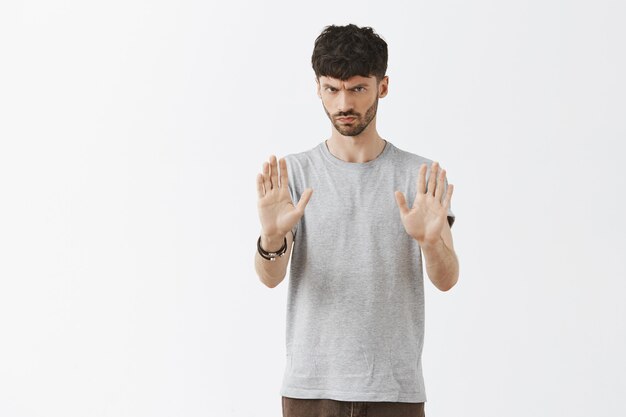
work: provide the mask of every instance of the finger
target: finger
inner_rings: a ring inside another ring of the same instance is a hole
[[[279,187],[278,180],[278,172],[277,159],[275,155],[271,155],[270,158],[270,178],[272,186],[272,188],[277,188]]]
[[[445,169],[441,169],[438,176],[437,183],[435,191],[435,199],[437,202],[441,202],[441,200],[443,192],[445,179]]]
[[[436,178],[438,171],[438,163],[434,161],[431,165],[431,169],[430,171],[427,189],[427,194],[434,196],[435,190],[435,186]]]
[[[417,193],[415,194],[423,194],[426,192],[425,187],[425,175],[427,170],[427,166],[424,162],[419,168],[417,186]]]
[[[447,213],[448,211],[451,203],[451,199],[454,187],[453,184],[448,184],[447,187],[447,191],[444,199],[444,203],[443,204],[446,211]]]
[[[404,194],[400,191],[395,191],[394,195],[395,193],[396,202],[402,215],[408,214],[409,210]]]
[[[264,161],[263,166],[263,172],[264,182],[265,192],[268,193],[271,189],[270,174],[269,167],[269,163]]]
[[[284,158],[279,159],[280,167],[280,187],[287,187],[288,185],[288,173],[287,166],[286,162]]]
[[[313,192],[313,188],[306,188],[302,194],[298,203],[296,207],[300,212],[304,212],[304,210],[309,201],[311,196]]]
[[[257,186],[257,192],[258,198],[262,198],[265,194],[265,191],[263,181],[263,175],[261,174],[257,174],[256,182]]]

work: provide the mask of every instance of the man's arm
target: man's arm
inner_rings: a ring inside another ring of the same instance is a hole
[[[272,261],[262,258],[255,246],[255,270],[260,279],[267,287],[272,288],[276,287],[284,279],[293,244],[293,235],[291,231],[285,236],[287,239],[287,248],[284,255],[276,258]],[[284,242],[284,237],[277,238],[273,238],[261,235],[261,247],[265,250],[271,252],[278,251],[282,246]]]
[[[435,244],[428,246],[422,246],[422,250],[426,263],[427,273],[430,279],[437,288],[442,291],[448,291],[457,283],[459,274],[459,263],[454,249],[450,225],[447,221],[442,230],[440,238]]]

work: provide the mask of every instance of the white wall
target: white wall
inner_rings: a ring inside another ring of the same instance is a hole
[[[264,287],[254,273],[253,262],[260,225],[256,208],[255,177],[270,154],[283,155],[312,148],[330,135],[330,125],[317,97],[310,60],[314,39],[326,24],[371,25],[389,43],[390,94],[379,103],[379,133],[402,149],[440,161],[455,189],[451,205],[457,217],[453,233],[461,270],[458,286],[442,294],[427,280],[424,362],[428,416],[625,416],[626,328],[624,245],[624,153],[626,101],[625,5],[617,1],[332,2],[241,2],[231,5],[197,1],[5,1],[0,10],[0,416],[280,416],[279,391],[284,363],[285,308],[288,278],[274,290]]]

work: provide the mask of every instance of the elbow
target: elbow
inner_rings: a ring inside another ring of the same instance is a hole
[[[264,285],[269,288],[273,288],[277,285],[272,281],[267,279],[267,278],[260,274],[257,274],[258,277],[260,282]]]
[[[261,280],[266,287],[271,289],[275,288],[278,284],[279,283],[270,282],[263,280]]]
[[[438,287],[440,291],[445,292],[449,291],[451,289],[457,284],[458,280],[458,275],[457,275],[452,279],[444,286],[442,286]]]
[[[446,284],[438,288],[443,292],[446,292],[453,288],[457,283],[458,282],[459,274],[459,270],[458,261],[453,269],[450,277],[446,280],[445,279]]]
[[[259,274],[259,278],[262,283],[267,287],[271,289],[276,287],[283,281],[284,277],[278,279],[271,277],[265,277]]]

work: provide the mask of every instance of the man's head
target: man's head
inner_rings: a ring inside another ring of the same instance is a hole
[[[378,100],[387,94],[388,80],[386,74],[388,53],[386,42],[369,27],[360,28],[352,24],[344,26],[328,25],[316,39],[312,59],[312,64],[316,77],[318,95],[322,100],[325,111],[338,132],[345,136],[356,136],[366,129],[376,115]],[[351,120],[339,120],[343,116],[353,116]]]

